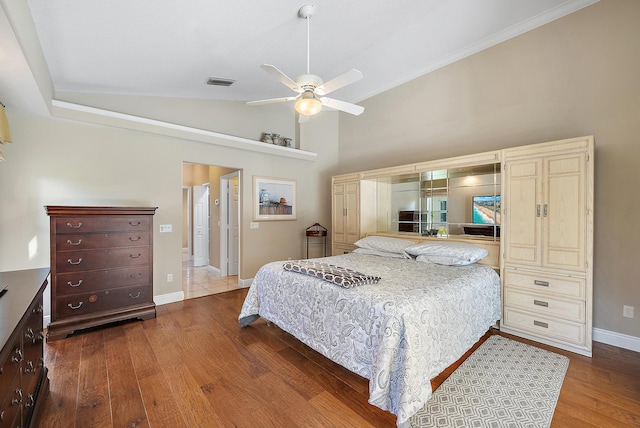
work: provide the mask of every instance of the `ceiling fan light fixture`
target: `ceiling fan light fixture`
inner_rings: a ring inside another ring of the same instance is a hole
[[[313,91],[304,91],[300,99],[296,101],[295,106],[295,110],[300,114],[308,116],[314,115],[320,112],[322,108],[322,104],[320,100],[316,97]]]

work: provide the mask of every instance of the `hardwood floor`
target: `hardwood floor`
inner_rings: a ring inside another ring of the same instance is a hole
[[[83,333],[44,345],[51,384],[41,423],[42,427],[371,427],[395,427],[395,416],[368,404],[368,381],[330,361],[274,326],[260,320],[246,328],[239,328],[237,317],[247,290],[241,289],[157,307],[157,319],[131,322]],[[552,427],[640,427],[640,354],[594,342],[594,358],[589,358],[545,346],[540,347],[569,356],[571,360],[555,412]],[[435,388],[453,371],[453,367],[432,381]]]

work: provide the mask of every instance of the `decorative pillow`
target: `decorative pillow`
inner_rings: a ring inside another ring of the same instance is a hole
[[[381,251],[372,249],[364,248],[357,248],[351,252],[355,253],[373,255],[392,258],[412,258],[408,254],[404,253]]]
[[[354,244],[361,248],[386,252],[402,254],[404,249],[415,244],[415,242],[413,241],[390,237],[380,236],[368,236],[361,239]]]
[[[450,265],[462,265],[474,263],[482,259],[488,255],[488,251],[484,248],[475,245],[462,242],[457,242],[435,241],[433,242],[425,242],[408,247],[404,250],[407,254],[419,257],[415,260]],[[421,258],[420,256],[427,256]]]

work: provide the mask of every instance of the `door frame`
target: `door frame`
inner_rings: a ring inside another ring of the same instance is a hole
[[[191,221],[192,213],[192,187],[183,185],[182,187],[183,193],[183,199],[185,190],[187,198],[186,205],[186,217],[187,239],[187,246],[188,260],[192,260],[193,256],[192,239],[192,219]]]
[[[239,195],[238,224],[241,225],[242,213],[242,177],[241,170],[237,170],[233,172],[220,177],[220,264],[220,275],[223,277],[228,276],[227,261],[228,236],[226,233],[227,215],[228,185],[231,178],[237,177],[238,183]],[[241,255],[242,239],[242,227],[239,227],[238,234],[238,278],[242,270],[242,259]]]

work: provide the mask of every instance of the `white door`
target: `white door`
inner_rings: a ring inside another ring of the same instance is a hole
[[[228,253],[227,262],[228,260],[227,271],[227,275],[230,276],[238,275],[239,255],[239,183],[238,176],[228,180],[228,190],[227,195],[229,199],[227,204],[228,210],[228,214],[227,218],[228,222],[227,232],[228,234],[228,243],[227,247]]]
[[[194,203],[193,216],[193,231],[194,267],[209,265],[209,185],[203,185],[201,186],[193,186],[193,199]]]

